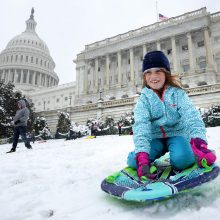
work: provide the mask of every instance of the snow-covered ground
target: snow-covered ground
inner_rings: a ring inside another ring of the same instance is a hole
[[[91,219],[95,220],[99,219],[106,220],[110,219],[119,220],[165,219],[180,220],[195,220],[220,219],[220,177],[209,183],[199,187],[199,191],[195,190],[191,193],[182,194],[166,201],[154,202],[148,204],[128,202],[114,198],[101,191],[100,186],[101,181],[108,175],[126,166],[126,159],[127,155],[133,148],[132,136],[102,136],[95,139],[79,139],[67,141],[63,140],[52,140],[42,143],[35,143],[32,150],[27,150],[22,143],[18,145],[17,153],[7,154],[4,153],[11,148],[11,145],[0,145],[0,220],[39,220],[49,218],[55,220],[86,220]],[[220,155],[220,127],[208,128],[208,135],[209,145],[215,150],[217,155]]]

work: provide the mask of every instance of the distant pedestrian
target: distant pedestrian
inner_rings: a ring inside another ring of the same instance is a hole
[[[31,133],[31,140],[33,143],[33,145],[36,139],[35,138],[35,129],[33,129]]]
[[[11,150],[6,153],[11,153],[16,151],[18,141],[20,135],[25,144],[25,147],[29,149],[32,149],[32,147],[27,137],[26,138],[27,127],[27,123],[29,116],[29,110],[26,106],[25,100],[21,100],[17,102],[17,104],[18,110],[17,110],[13,120],[14,124],[14,131],[13,138],[13,142]]]
[[[95,122],[93,126],[93,134],[96,139],[98,128],[98,126],[96,122]]]
[[[94,132],[94,123],[92,123],[91,126],[91,136],[93,136]]]
[[[120,123],[118,123],[118,133],[120,137],[122,133],[122,124]]]

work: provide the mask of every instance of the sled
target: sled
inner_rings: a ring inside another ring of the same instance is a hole
[[[92,139],[96,137],[94,136],[88,136],[84,139],[88,140],[86,139]]]
[[[165,154],[165,156],[155,161],[151,168],[152,172],[156,173],[156,178],[153,180],[151,180],[146,177],[139,178],[135,169],[127,167],[119,171],[114,173],[103,180],[101,184],[101,189],[105,192],[113,196],[129,201],[144,202],[148,201],[161,200],[171,197],[180,193],[190,191],[191,189],[201,185],[214,179],[219,175],[220,169],[216,164],[207,167],[206,160],[202,161],[204,167],[200,168],[196,163],[191,167],[180,172],[174,171],[170,165],[169,160],[169,156]]]

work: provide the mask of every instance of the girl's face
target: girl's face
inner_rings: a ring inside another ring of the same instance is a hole
[[[164,86],[166,78],[165,73],[161,68],[152,68],[148,70],[146,70],[144,75],[145,79],[145,80],[147,84],[151,89],[158,90],[162,89]]]

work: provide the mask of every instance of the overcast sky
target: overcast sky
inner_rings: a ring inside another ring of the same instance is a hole
[[[157,21],[156,14],[156,0],[0,0],[0,52],[4,49],[9,41],[15,36],[22,33],[26,27],[25,21],[29,18],[32,6],[35,10],[34,17],[37,24],[36,31],[40,38],[45,41],[50,51],[52,57],[56,64],[55,72],[59,75],[60,84],[71,82],[75,80],[75,65],[73,62],[77,54],[84,50],[85,45],[119,34],[151,24]],[[173,17],[191,11],[206,7],[208,12],[214,13],[220,11],[220,4],[219,0],[157,0],[158,12],[168,17]]]

